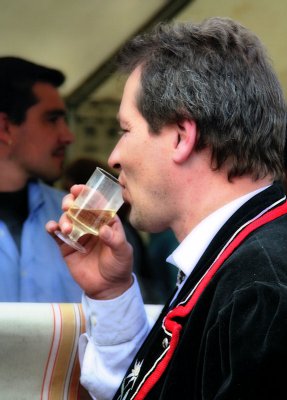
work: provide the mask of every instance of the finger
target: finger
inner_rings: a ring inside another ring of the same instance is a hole
[[[51,220],[46,223],[45,227],[47,231],[50,235],[56,242],[59,246],[63,256],[65,257],[66,256],[70,254],[75,252],[75,250],[69,246],[64,243],[55,233],[55,232],[60,230],[59,224],[56,222]]]
[[[65,211],[69,209],[73,203],[75,199],[80,193],[84,187],[86,185],[82,185],[82,184],[80,185],[73,185],[70,190],[70,193],[64,196],[62,202],[62,209]]]
[[[71,194],[76,198],[78,196],[85,186],[86,185],[80,184],[76,184],[78,185],[73,185],[70,189]]]
[[[51,221],[53,220],[49,221],[48,221],[45,226],[46,230],[50,235],[57,243],[58,245],[62,245],[63,241],[54,233],[59,230],[59,224],[55,221]]]
[[[65,212],[60,218],[59,223],[59,227],[61,231],[63,234],[67,234],[71,233],[73,229],[73,225],[71,220],[67,214]]]
[[[70,193],[68,194],[63,197],[62,204],[62,208],[65,212],[66,211],[70,208],[73,203],[75,199],[74,195]]]
[[[60,230],[61,232],[65,234],[70,233],[72,229],[72,225],[71,221],[66,213],[64,213],[60,218],[59,222],[57,224],[57,222],[52,220],[47,222],[45,226],[46,229],[49,234],[53,235],[56,230]]]
[[[45,228],[49,234],[53,234],[58,228],[58,223],[55,221],[51,220],[46,223]]]

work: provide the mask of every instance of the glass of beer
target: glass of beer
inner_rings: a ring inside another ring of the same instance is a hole
[[[56,235],[69,245],[79,251],[85,253],[86,249],[78,241],[81,236],[88,234],[98,235],[99,230],[102,225],[109,223],[123,203],[122,193],[122,189],[117,179],[112,175],[106,171],[100,168],[96,168],[96,169],[85,185],[84,185],[82,190],[69,209],[67,213],[72,222],[73,226],[71,233],[66,235],[59,231],[54,232]]]

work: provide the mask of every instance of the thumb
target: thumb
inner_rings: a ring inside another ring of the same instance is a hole
[[[113,235],[112,229],[109,226],[105,225],[100,229],[99,234],[100,239],[107,245],[110,247],[112,247],[112,243]]]
[[[127,242],[124,230],[122,225],[117,221],[111,226],[105,225],[100,229],[99,233],[99,237],[105,245],[106,245],[113,251],[114,255],[120,258],[125,257],[123,258],[128,258],[132,257],[132,246]]]

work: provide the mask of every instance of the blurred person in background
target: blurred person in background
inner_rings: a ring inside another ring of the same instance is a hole
[[[0,276],[0,301],[27,302],[78,302],[81,298],[81,289],[72,279],[57,246],[45,230],[45,222],[51,218],[58,218],[61,214],[61,202],[65,193],[52,187],[43,182],[52,183],[59,178],[62,172],[66,148],[75,138],[67,126],[65,105],[57,89],[65,80],[64,74],[60,71],[16,57],[0,57]]]

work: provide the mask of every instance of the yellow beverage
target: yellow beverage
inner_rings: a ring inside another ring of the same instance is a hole
[[[68,214],[72,220],[76,228],[84,233],[88,233],[98,235],[98,232],[101,227],[109,222],[114,216],[116,212],[113,210],[84,209],[76,207],[72,207],[68,210]]]

